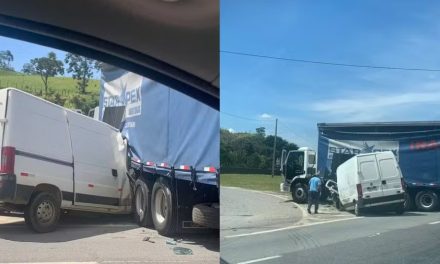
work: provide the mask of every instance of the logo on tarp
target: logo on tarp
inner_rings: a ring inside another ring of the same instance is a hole
[[[139,75],[132,73],[127,73],[121,77],[110,82],[104,82],[103,87],[104,87],[103,106],[107,107],[126,106],[125,111],[125,117],[127,118],[139,115],[141,114],[142,101],[141,94],[141,89],[143,77]]]
[[[335,140],[329,139],[328,158],[331,160],[335,154],[344,154],[353,156],[364,153],[368,153],[388,151],[392,151],[398,160],[398,153],[399,145],[398,141],[357,141],[339,140]]]

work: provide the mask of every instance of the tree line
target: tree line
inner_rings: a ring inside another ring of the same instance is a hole
[[[226,168],[255,169],[269,169],[272,167],[273,151],[273,147],[275,136],[271,135],[266,135],[264,126],[257,128],[255,133],[244,132],[236,133],[231,132],[225,129],[221,129],[220,140],[220,156],[222,169]],[[275,160],[278,160],[278,167],[279,165],[279,159],[283,149],[290,150],[294,150],[299,149],[297,145],[287,141],[281,137],[277,136],[275,156]]]
[[[94,70],[100,71],[102,63],[95,60],[71,53],[67,53],[64,62],[58,59],[55,52],[49,52],[47,56],[39,57],[31,59],[29,62],[24,64],[21,71],[22,73],[30,75],[37,75],[41,77],[45,89],[45,95],[48,95],[48,88],[49,78],[60,75],[64,75],[65,71],[72,74],[72,78],[77,81],[76,86],[79,93],[84,94],[86,93],[86,88],[91,78],[93,78],[93,74]],[[4,51],[0,51],[0,70],[7,71],[16,71],[11,65],[11,63],[15,58],[10,50]],[[64,63],[66,63],[66,69]]]

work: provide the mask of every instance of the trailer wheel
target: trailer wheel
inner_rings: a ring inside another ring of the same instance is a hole
[[[429,191],[421,191],[417,193],[415,200],[416,206],[419,210],[424,211],[434,211],[438,206],[438,201],[439,203],[438,197],[435,192]]]
[[[36,232],[40,233],[44,233],[54,231],[58,222],[60,215],[60,203],[51,193],[45,192],[41,192],[34,195],[31,199],[30,203],[26,206],[24,212],[25,220],[26,224]]]
[[[175,230],[176,221],[174,213],[175,211],[173,207],[173,198],[172,194],[171,189],[168,182],[164,178],[159,178],[155,183],[152,190],[152,199],[151,208],[153,221],[155,229],[162,235],[168,235],[172,234]]]
[[[307,201],[307,189],[306,185],[300,183],[296,183],[298,184],[295,184],[293,189],[292,190],[292,198],[294,202],[301,203],[306,203]]]
[[[135,220],[138,225],[143,227],[152,225],[152,219],[150,207],[150,201],[149,190],[147,184],[142,180],[138,179],[135,183],[135,188],[134,203],[133,203],[135,210],[134,214]]]
[[[220,225],[219,221],[220,221],[218,204],[210,204],[204,203],[206,204],[198,204],[194,205],[192,212],[192,221],[197,224],[206,227],[214,229],[219,229]]]

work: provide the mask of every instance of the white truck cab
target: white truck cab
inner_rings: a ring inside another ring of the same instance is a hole
[[[394,154],[390,151],[361,154],[352,157],[337,168],[337,188],[340,204],[347,210],[351,209],[355,211],[356,215],[360,215],[364,208],[380,207],[394,210],[399,214],[404,213],[404,187],[402,174]]]
[[[38,232],[48,232],[54,230],[59,217],[61,209],[111,213],[131,213],[131,195],[129,183],[126,174],[126,168],[127,146],[119,131],[107,124],[77,113],[13,88],[0,89],[0,146],[1,150],[0,185],[0,207],[7,210],[24,211],[26,223],[34,230]]]
[[[316,151],[313,150],[307,147],[303,147],[296,150],[290,151],[286,154],[287,151],[283,150],[281,160],[281,173],[283,177],[283,181],[280,185],[280,192],[291,192],[293,201],[300,203],[305,203],[307,200],[307,187],[309,179],[316,173]]]

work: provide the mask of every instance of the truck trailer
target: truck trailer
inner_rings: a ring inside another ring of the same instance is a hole
[[[292,161],[287,159],[283,160],[283,168],[284,181],[281,185],[281,190],[290,191],[295,202],[307,202],[307,181],[317,170],[324,182],[328,180],[336,180],[336,173],[338,166],[357,154],[387,151],[392,151],[397,158],[404,180],[406,191],[405,208],[410,209],[414,207],[422,211],[432,211],[438,208],[440,191],[440,122],[416,121],[414,122],[386,122],[364,123],[318,123],[318,142],[317,161],[316,165],[303,159],[302,169],[290,170],[288,166]],[[301,149],[284,156],[292,155],[302,157],[306,155],[306,150]],[[324,198],[328,194],[324,192]]]
[[[219,228],[219,135],[219,112],[213,108],[171,88],[151,79],[107,65],[102,70],[100,103],[98,116],[100,120],[120,129],[123,136],[128,142],[128,176],[130,180],[136,220],[140,226],[153,226],[159,233],[167,235],[185,228]]]

